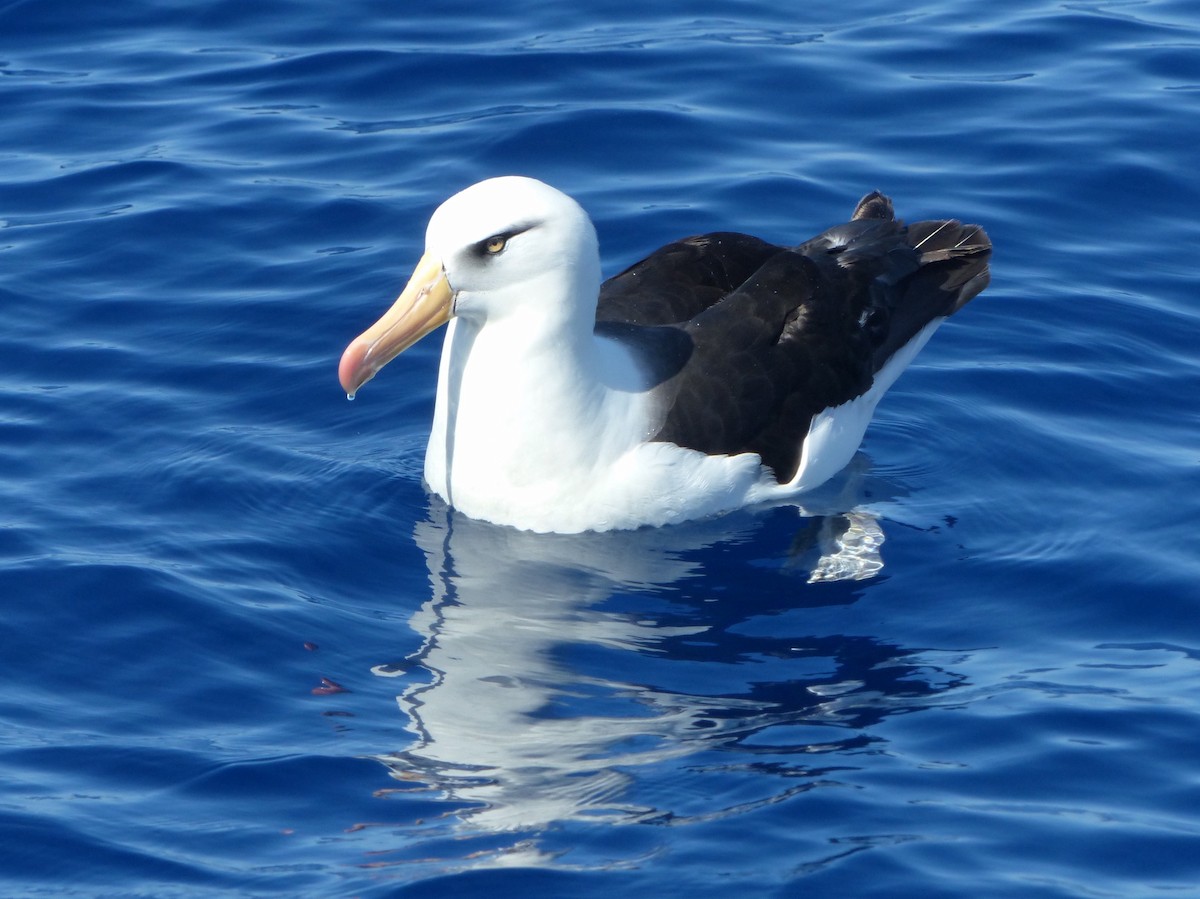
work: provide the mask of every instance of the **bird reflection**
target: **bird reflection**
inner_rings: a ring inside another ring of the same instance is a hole
[[[860,558],[878,559],[879,523],[860,512],[810,521],[790,547],[766,547],[762,517],[746,513],[668,528],[580,535],[533,534],[466,519],[436,501],[414,535],[427,560],[431,594],[410,622],[423,640],[420,649],[401,662],[372,669],[403,686],[397,700],[413,736],[409,748],[378,757],[398,780],[439,791],[457,828],[478,833],[539,832],[556,821],[649,821],[699,812],[664,802],[670,791],[644,789],[650,769],[667,765],[678,776],[699,753],[742,752],[739,763],[778,773],[789,768],[789,792],[827,777],[839,765],[829,755],[871,742],[863,729],[891,712],[919,707],[957,680],[913,652],[867,637],[760,634],[765,621],[800,608],[853,603],[859,594],[861,569],[837,554],[848,544]],[[823,546],[836,551],[819,555],[807,576],[795,577],[793,561]],[[814,767],[815,756],[831,763],[828,769]]]

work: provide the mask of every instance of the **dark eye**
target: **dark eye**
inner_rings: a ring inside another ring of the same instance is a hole
[[[503,235],[496,235],[486,240],[484,244],[485,251],[490,255],[496,255],[503,251],[506,247],[508,238]]]

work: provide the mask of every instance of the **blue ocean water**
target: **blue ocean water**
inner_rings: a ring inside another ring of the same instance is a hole
[[[18,0],[0,5],[0,654],[0,895],[1122,897],[1200,895],[1200,308],[1195,297],[1200,198],[1200,21],[1188,1],[842,3],[698,2],[682,12],[621,0],[585,4],[339,3]],[[505,172],[535,175],[575,195],[595,217],[609,274],[679,235],[733,228],[792,243],[845,218],[864,191],[884,189],[906,219],[952,216],[984,224],[995,243],[992,287],[943,327],[882,404],[859,457],[811,518],[788,508],[623,535],[537,536],[462,519],[425,493],[420,474],[440,342],[420,343],[348,404],[334,374],[342,347],[389,304],[420,254],[428,213],[463,185]],[[867,578],[813,577],[842,570],[823,535],[845,521],[885,542]]]

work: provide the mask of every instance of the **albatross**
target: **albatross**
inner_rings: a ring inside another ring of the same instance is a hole
[[[428,223],[424,254],[400,296],[382,318],[349,344],[340,360],[339,379],[350,398],[396,356],[439,326],[446,325],[424,473],[429,488],[466,516],[531,531],[568,533],[659,526],[792,499],[836,476],[857,451],[879,400],[940,325],[988,285],[991,243],[981,227],[952,220],[905,223],[895,218],[891,200],[877,191],[861,199],[849,220],[795,246],[780,246],[742,233],[722,232],[689,237],[663,247],[603,282],[598,239],[588,213],[571,197],[537,180],[512,175],[479,182],[444,201]]]

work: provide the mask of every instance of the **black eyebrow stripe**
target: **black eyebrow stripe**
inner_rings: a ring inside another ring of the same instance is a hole
[[[483,255],[487,254],[487,245],[492,241],[498,238],[507,241],[520,234],[533,229],[537,226],[538,222],[531,222],[517,225],[510,229],[490,235],[472,245],[473,250],[478,254]]]
[[[538,224],[535,222],[521,223],[504,232],[491,236],[494,237],[500,237],[507,240],[520,234],[533,229]]]

